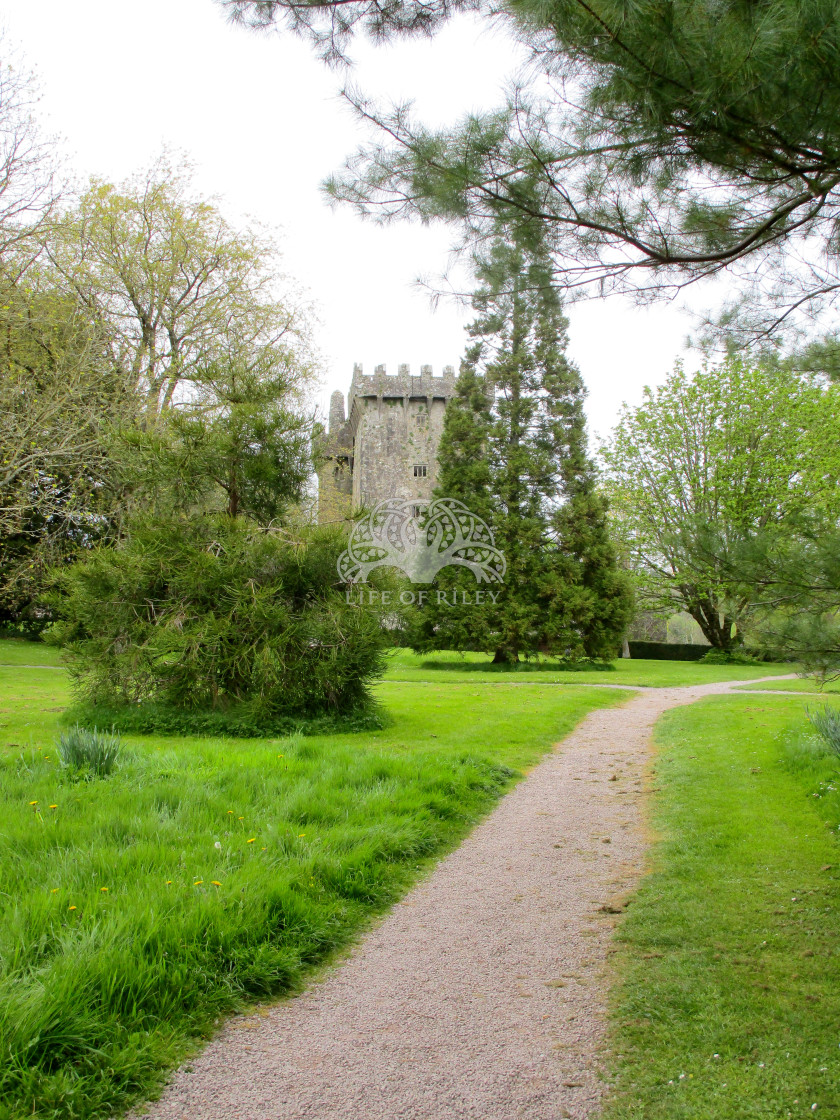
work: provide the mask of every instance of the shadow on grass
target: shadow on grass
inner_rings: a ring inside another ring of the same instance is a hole
[[[492,661],[482,661],[478,662],[455,660],[440,660],[428,659],[420,662],[419,667],[429,670],[456,671],[462,673],[469,672],[511,674],[525,674],[535,672],[616,672],[615,666],[611,663],[592,660],[544,660],[513,663],[496,663]]]

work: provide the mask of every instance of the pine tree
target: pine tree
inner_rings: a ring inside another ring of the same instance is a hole
[[[557,290],[552,286],[549,259],[540,247],[524,247],[499,238],[478,270],[480,285],[472,300],[478,314],[468,330],[473,341],[463,361],[455,395],[447,409],[439,453],[437,497],[459,500],[488,523],[508,563],[504,583],[479,604],[474,603],[475,578],[465,569],[450,567],[440,572],[434,592],[414,620],[410,639],[417,650],[448,649],[493,651],[495,662],[510,663],[539,652],[575,657],[611,656],[628,620],[631,598],[608,534],[605,502],[597,491],[594,468],[587,454],[583,406],[585,391],[578,369],[566,358],[567,322]]]

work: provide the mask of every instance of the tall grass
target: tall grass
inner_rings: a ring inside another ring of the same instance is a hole
[[[444,761],[427,754],[392,758],[374,749],[291,739],[257,747],[228,743],[185,750],[175,745],[129,760],[108,783],[51,784],[50,801],[30,808],[30,775],[7,768],[2,778],[16,828],[0,840],[0,864],[6,869],[0,933],[0,1100],[7,1102],[7,1115],[99,1116],[125,1104],[153,1069],[170,1064],[184,1037],[206,1034],[219,1014],[248,999],[295,987],[307,966],[344,941],[367,912],[383,907],[399,895],[421,861],[441,850],[490,804],[513,775],[508,767],[465,757]]]
[[[840,709],[826,705],[821,709],[807,709],[807,717],[827,747],[835,756],[840,757]]]
[[[57,753],[63,766],[77,776],[92,777],[105,777],[112,772],[120,753],[122,742],[117,735],[77,726],[60,734],[57,745]]]

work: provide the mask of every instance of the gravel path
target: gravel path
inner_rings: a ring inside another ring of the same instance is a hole
[[[642,795],[652,727],[663,711],[750,681],[691,687],[648,689],[616,708],[595,711],[500,802],[496,809],[339,963],[302,995],[230,1021],[197,1058],[177,1072],[162,1097],[144,1113],[155,1120],[577,1120],[596,1115],[605,1086],[598,1073],[604,1039],[611,933],[623,901],[643,870],[645,847]]]

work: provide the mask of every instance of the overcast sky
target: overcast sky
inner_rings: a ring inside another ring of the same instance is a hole
[[[41,112],[48,130],[58,134],[75,173],[119,180],[153,161],[165,144],[190,155],[201,191],[222,196],[224,210],[235,222],[248,215],[281,230],[285,270],[306,288],[319,312],[318,342],[324,358],[324,403],[333,388],[348,389],[353,363],[380,364],[458,364],[470,310],[441,301],[434,310],[415,279],[440,274],[447,266],[450,230],[401,225],[380,228],[342,208],[331,210],[318,187],[364,137],[337,95],[343,76],[324,68],[307,45],[288,35],[258,35],[229,25],[213,0],[145,0],[140,4],[122,4],[114,0],[0,0],[0,20],[39,78],[43,94]],[[470,110],[496,106],[516,60],[516,48],[503,34],[464,17],[430,42],[411,42],[385,48],[357,45],[354,81],[370,95],[415,101],[422,120],[444,123]],[[606,433],[622,400],[639,401],[642,386],[660,381],[680,355],[692,322],[673,305],[641,309],[619,299],[589,301],[571,308],[571,351],[589,388],[588,414],[594,431]]]

